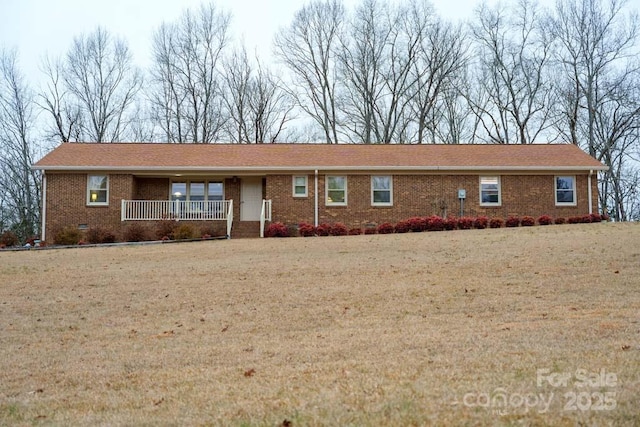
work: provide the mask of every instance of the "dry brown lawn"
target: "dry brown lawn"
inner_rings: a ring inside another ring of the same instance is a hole
[[[217,241],[143,246],[66,249],[0,253],[0,425],[454,425],[640,425],[640,224],[586,224],[512,229],[459,231],[400,235]]]

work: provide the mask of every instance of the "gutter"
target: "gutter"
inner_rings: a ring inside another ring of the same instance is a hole
[[[588,189],[589,209],[589,215],[593,214],[593,209],[592,190],[592,180],[593,170],[589,170],[588,181]]]
[[[42,201],[41,224],[41,231],[40,240],[46,242],[46,218],[47,208],[46,210],[47,202],[47,186],[46,173],[42,173]]]
[[[315,185],[314,192],[314,226],[317,227],[319,222],[319,207],[318,186],[318,169],[315,169],[314,178]]]

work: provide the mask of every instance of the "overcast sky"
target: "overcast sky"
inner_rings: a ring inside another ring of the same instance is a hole
[[[202,0],[0,0],[0,48],[18,47],[21,67],[31,80],[39,77],[39,66],[45,54],[55,56],[65,53],[71,45],[73,38],[82,33],[90,32],[100,25],[113,34],[127,39],[137,65],[146,67],[150,60],[151,38],[154,30],[164,21],[170,22],[178,18],[184,9],[198,7]],[[294,14],[305,2],[300,0],[216,0],[216,6],[233,14],[231,29],[236,40],[244,37],[249,53],[257,49],[261,58],[269,58],[271,51],[271,42],[278,29],[289,24]],[[431,0],[442,17],[455,21],[469,18],[479,0]],[[344,0],[346,7],[350,9],[360,0]]]

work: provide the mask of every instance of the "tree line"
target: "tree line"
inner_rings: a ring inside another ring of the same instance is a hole
[[[151,65],[143,70],[136,67],[126,40],[116,38],[104,27],[76,37],[64,56],[44,59],[41,66],[45,83],[36,89],[20,71],[18,52],[3,47],[0,57],[0,230],[13,229],[23,238],[38,232],[40,209],[40,177],[29,168],[46,148],[61,142],[271,143],[284,142],[361,143],[471,143],[526,144],[541,142],[569,142],[577,145],[611,168],[601,176],[600,208],[617,220],[640,219],[640,167],[640,57],[637,15],[624,0],[558,0],[553,8],[545,8],[530,0],[520,0],[492,7],[479,3],[470,22],[450,22],[440,17],[427,0],[363,0],[350,11],[339,0],[313,0],[303,5],[273,39],[273,62],[268,63],[231,38],[231,16],[212,2],[186,11],[174,21],[164,23],[153,32]]]

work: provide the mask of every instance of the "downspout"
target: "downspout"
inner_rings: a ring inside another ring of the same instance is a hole
[[[588,188],[589,208],[589,215],[593,214],[593,209],[592,190],[592,178],[593,170],[589,170],[588,181]]]
[[[41,233],[40,240],[44,242],[46,239],[45,235],[46,219],[47,192],[47,187],[46,174],[47,173],[43,172],[42,179],[42,200],[41,223]]]
[[[316,227],[318,226],[319,214],[319,210],[318,212],[319,207],[318,192],[318,171],[316,168],[314,176],[315,180],[314,197],[314,226]]]

